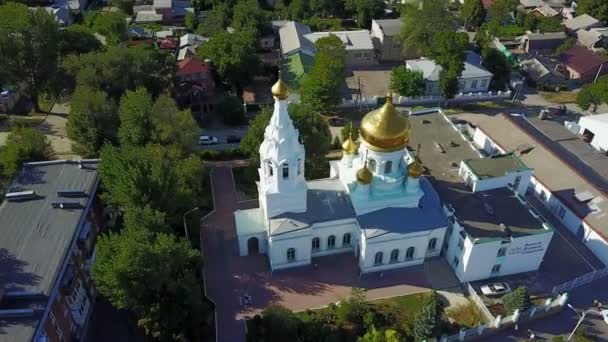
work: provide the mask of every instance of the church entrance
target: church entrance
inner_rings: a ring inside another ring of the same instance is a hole
[[[248,255],[257,255],[259,252],[259,241],[257,237],[253,237],[247,240],[249,241],[247,242],[248,246]]]

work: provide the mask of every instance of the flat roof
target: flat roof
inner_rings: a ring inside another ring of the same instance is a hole
[[[529,169],[515,154],[511,153],[496,155],[485,158],[468,159],[464,161],[475,174],[481,179],[485,179],[504,176],[506,173],[520,171]]]
[[[337,36],[345,45],[345,50],[373,50],[374,48],[371,38],[369,30],[358,30],[356,31],[341,31],[319,32],[314,32],[306,34],[303,37],[308,40],[314,45],[314,44],[318,39],[328,37],[331,35]]]
[[[402,21],[401,17],[396,19],[374,19],[372,20],[378,24],[378,25],[382,30],[385,36],[398,36],[400,33],[402,25]]]
[[[527,207],[516,198],[512,191],[505,188],[473,193],[470,188],[466,186],[462,178],[458,173],[460,162],[464,160],[475,163],[481,159],[480,155],[467,140],[463,138],[441,113],[433,113],[410,116],[410,122],[412,126],[412,133],[410,139],[410,146],[416,146],[420,143],[420,153],[421,159],[428,173],[428,177],[441,198],[442,202],[450,204],[456,210],[455,215],[461,222],[467,234],[474,238],[504,238],[510,235],[516,237],[544,232],[543,223],[532,216]],[[507,227],[508,231],[504,229],[503,225]]]
[[[56,282],[65,259],[69,254],[69,248],[77,234],[88,202],[95,195],[98,179],[97,160],[84,161],[81,169],[77,161],[56,161],[25,164],[23,168],[10,187],[10,192],[35,191],[35,198],[18,201],[5,200],[0,206],[0,249],[2,256],[0,267],[2,288],[6,291],[24,291],[41,294],[43,298],[48,298]],[[18,318],[0,318],[2,329],[0,341],[31,341],[40,318],[26,317]],[[69,197],[59,196],[58,191],[84,191],[84,197]],[[23,302],[21,308],[34,307],[40,310],[40,298],[32,303]],[[53,204],[78,202],[80,206],[61,209]],[[40,315],[40,311],[35,312]]]

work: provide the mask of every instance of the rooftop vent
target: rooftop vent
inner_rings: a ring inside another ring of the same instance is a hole
[[[57,192],[57,195],[61,197],[85,197],[87,196],[86,192],[85,192],[81,190],[62,190]]]
[[[82,208],[82,206],[80,202],[55,202],[51,204],[54,208],[65,209],[77,209]]]
[[[591,200],[595,197],[591,192],[587,191],[581,192],[576,192],[576,190],[574,196],[577,201],[581,202],[581,203],[590,201]]]
[[[33,199],[37,197],[35,191],[31,190],[27,191],[13,192],[10,192],[5,194],[5,198],[9,201],[21,201]]]

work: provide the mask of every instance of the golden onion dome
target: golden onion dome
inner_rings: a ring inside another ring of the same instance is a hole
[[[373,174],[372,173],[367,166],[367,162],[365,162],[364,166],[360,169],[357,171],[356,176],[357,181],[363,184],[367,185],[371,183],[373,178]]]
[[[408,118],[397,111],[392,102],[392,95],[389,94],[385,104],[380,108],[372,111],[365,115],[361,122],[360,133],[361,138],[371,150],[382,152],[390,152],[399,150],[404,148],[409,140],[411,128]]]
[[[276,83],[272,86],[271,90],[273,97],[278,98],[276,99],[282,100],[286,99],[289,95],[289,91],[288,86],[281,78],[281,76],[279,72],[279,77]]]
[[[357,154],[358,148],[358,147],[352,138],[352,133],[349,133],[349,138],[343,142],[342,147],[344,153],[347,154],[353,155]]]
[[[414,162],[408,165],[408,175],[411,177],[415,178],[419,178],[424,172],[424,168],[421,161],[418,156],[416,156]]]

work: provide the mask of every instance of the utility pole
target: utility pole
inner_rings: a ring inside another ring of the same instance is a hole
[[[586,317],[588,313],[592,313],[594,314],[601,315],[601,313],[596,310],[592,309],[588,309],[588,310],[582,312],[582,314],[570,304],[566,305],[575,312],[579,318],[579,319],[575,327],[569,336],[568,335],[567,341],[571,341],[574,335]]]

